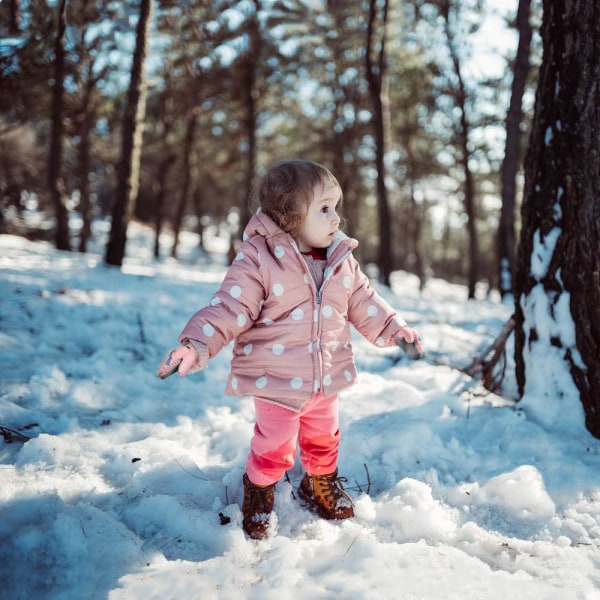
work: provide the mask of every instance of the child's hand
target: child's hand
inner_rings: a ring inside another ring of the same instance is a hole
[[[170,351],[160,364],[157,370],[157,374],[162,380],[177,371],[180,376],[184,376],[191,372],[195,372],[203,369],[207,365],[205,360],[201,365],[199,355],[195,348],[190,343]]]
[[[406,345],[407,344],[413,344],[419,356],[415,356],[412,358],[421,358],[424,354],[424,349],[421,337],[416,330],[406,325],[399,330],[399,334],[396,340],[399,346],[403,347],[405,351],[410,356],[411,354]]]

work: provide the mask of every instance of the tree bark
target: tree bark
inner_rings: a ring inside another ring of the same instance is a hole
[[[460,160],[464,176],[464,205],[467,218],[468,250],[469,261],[468,270],[468,299],[475,298],[475,290],[479,275],[479,243],[477,227],[476,195],[473,174],[470,167],[471,152],[469,140],[471,127],[467,115],[467,93],[464,81],[460,61],[456,49],[450,22],[450,11],[451,5],[449,0],[439,1],[439,8],[443,18],[447,44],[457,81],[457,88],[455,92],[455,101],[460,113],[460,118],[458,132],[458,144],[461,155]]]
[[[123,125],[121,156],[118,172],[118,186],[116,198],[113,207],[110,235],[106,250],[105,260],[108,265],[122,266],[127,238],[127,228],[134,208],[139,186],[139,175],[146,97],[146,87],[144,65],[147,50],[150,20],[152,9],[152,0],[141,0],[139,18],[136,31],[136,45],[133,58],[130,83]]]
[[[240,209],[240,217],[237,237],[241,240],[243,232],[251,216],[249,199],[256,180],[257,144],[257,101],[258,97],[257,82],[257,74],[260,57],[260,49],[261,43],[258,16],[262,6],[259,0],[254,0],[254,11],[250,18],[248,36],[248,52],[245,63],[244,82],[245,121],[248,145],[245,180],[246,194],[242,195],[243,200]]]
[[[91,235],[91,208],[89,184],[90,140],[92,125],[92,118],[91,109],[93,92],[97,82],[93,75],[93,70],[94,62],[90,61],[88,65],[87,76],[85,84],[84,96],[82,105],[78,131],[79,136],[78,161],[80,184],[80,205],[79,209],[82,221],[78,251],[82,252],[86,252],[87,248],[87,242]]]
[[[381,18],[381,33],[376,63],[372,60],[376,45],[375,41],[378,6],[377,0],[370,0],[370,6],[367,32],[366,65],[366,73],[370,95],[372,100],[375,144],[375,163],[377,175],[376,183],[379,230],[379,253],[378,262],[381,283],[389,287],[392,268],[391,237],[391,223],[388,193],[386,183],[386,172],[385,161],[386,153],[390,143],[391,129],[389,114],[389,106],[386,55],[388,0],[384,0]]]
[[[68,213],[63,194],[64,188],[61,176],[63,136],[63,106],[65,66],[64,38],[66,27],[66,0],[61,0],[58,9],[58,25],[55,43],[54,76],[54,83],[52,101],[52,126],[48,162],[48,184],[52,203],[54,207],[56,220],[55,241],[56,248],[60,250],[71,250],[71,246],[68,221]]]
[[[535,394],[548,399],[571,398],[574,392],[561,388],[555,376],[556,367],[563,368],[572,378],[571,389],[579,393],[588,430],[596,437],[600,437],[600,88],[600,4],[595,0],[545,0],[542,33],[544,53],[539,79],[534,120],[525,166],[525,194],[522,212],[523,225],[518,255],[515,304],[516,330],[515,356],[518,386],[522,395],[530,391],[529,370],[534,363],[537,370],[543,369],[538,357],[555,357],[552,366],[544,365],[549,374],[545,381],[536,381]]]
[[[179,238],[189,194],[190,185],[194,166],[194,154],[193,150],[197,124],[197,118],[196,112],[193,108],[188,116],[185,140],[183,148],[184,167],[183,172],[183,181],[179,200],[173,224],[174,234],[174,239],[171,254],[172,258],[176,259],[178,251]]]
[[[501,171],[501,195],[502,203],[497,241],[498,255],[498,288],[502,297],[513,294],[513,279],[515,268],[515,228],[516,180],[521,161],[521,145],[522,133],[521,128],[523,117],[522,101],[528,76],[530,63],[529,58],[532,35],[532,28],[530,22],[531,0],[519,0],[518,10],[516,20],[516,27],[519,33],[519,40],[514,67],[514,71],[509,108],[506,119],[506,130],[505,153]]]
[[[159,170],[155,188],[156,194],[155,227],[154,255],[155,259],[160,259],[160,237],[162,232],[164,217],[164,207],[166,194],[167,178],[168,173],[171,167],[175,162],[176,158],[175,154],[167,154],[165,158],[159,163]],[[166,142],[164,146],[166,150]]]

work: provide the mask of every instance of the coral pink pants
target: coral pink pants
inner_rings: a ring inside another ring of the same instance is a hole
[[[321,394],[316,394],[297,412],[258,398],[254,398],[256,417],[256,422],[246,466],[246,472],[250,480],[257,485],[269,485],[278,481],[288,469],[294,465],[297,445],[300,449],[300,462],[308,474],[329,474],[336,470],[340,434],[339,429],[338,400],[337,394],[326,398]]]

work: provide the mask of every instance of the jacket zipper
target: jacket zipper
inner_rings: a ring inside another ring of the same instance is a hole
[[[332,276],[335,270],[347,257],[351,253],[351,249],[347,249],[334,264],[329,267],[329,274],[324,280],[320,288],[318,290],[309,272],[312,284],[316,292],[317,328],[317,335],[315,351],[317,373],[318,375],[319,387],[314,391],[321,392],[323,388],[323,362],[321,344],[321,339],[322,335],[321,328],[321,310],[323,291],[327,283]],[[305,261],[303,260],[305,266],[305,270],[309,271]]]

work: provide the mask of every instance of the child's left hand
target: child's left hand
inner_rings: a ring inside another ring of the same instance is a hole
[[[424,355],[424,348],[422,343],[422,339],[418,332],[414,329],[405,324],[399,331],[399,335],[397,339],[400,338],[406,342],[410,344],[414,344],[420,357]]]

